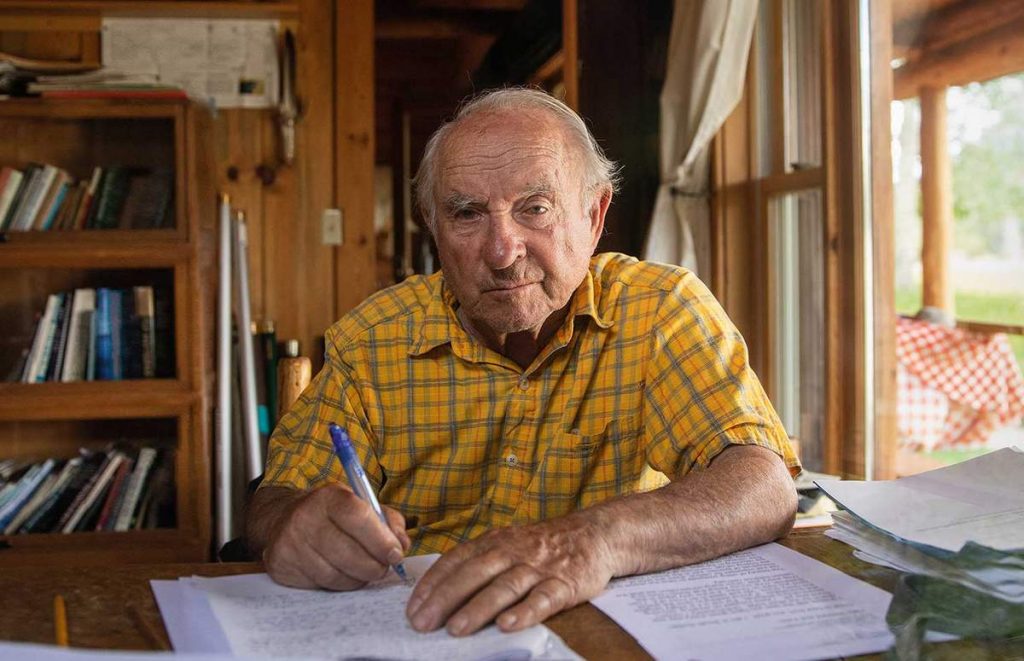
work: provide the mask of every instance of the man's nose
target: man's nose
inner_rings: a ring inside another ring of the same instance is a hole
[[[499,270],[509,267],[526,254],[525,242],[519,226],[514,220],[507,216],[495,214],[491,220],[483,257],[487,266],[493,270]]]

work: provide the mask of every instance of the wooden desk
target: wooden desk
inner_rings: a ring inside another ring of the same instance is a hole
[[[0,639],[20,642],[54,643],[53,596],[62,593],[67,603],[70,642],[73,647],[117,649],[171,649],[148,580],[153,579],[174,579],[188,575],[218,576],[262,571],[258,564],[236,563],[232,564],[177,564],[124,566],[113,568],[40,568],[0,569]],[[650,659],[633,639],[593,606],[584,604],[550,619],[547,623],[569,646],[588,659]],[[793,532],[781,543],[891,592],[898,575],[895,571],[867,564],[854,558],[849,547],[826,537],[818,530]],[[981,650],[976,644],[958,643],[942,644],[940,658],[961,658],[969,649],[973,658],[1024,658],[1024,643],[992,645]]]

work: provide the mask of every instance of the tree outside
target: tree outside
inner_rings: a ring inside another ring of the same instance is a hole
[[[950,88],[947,94],[949,145],[953,171],[954,215],[954,249],[951,258],[951,273],[955,290],[956,318],[965,320],[1024,325],[1024,111],[1024,72],[985,82]],[[914,315],[921,309],[921,274],[920,107],[917,99],[893,102],[892,108],[896,273],[896,307],[899,314]],[[1024,368],[1024,335],[1008,336],[1019,364]]]

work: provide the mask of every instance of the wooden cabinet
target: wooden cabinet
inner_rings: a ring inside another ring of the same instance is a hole
[[[0,565],[35,564],[86,564],[207,560],[210,552],[211,424],[213,373],[213,315],[216,284],[215,255],[215,178],[208,146],[210,119],[206,110],[185,101],[67,100],[13,99],[0,102],[0,166],[24,167],[30,162],[55,164],[77,178],[87,178],[94,166],[170,167],[174,177],[173,220],[166,229],[8,232],[0,243],[0,373],[10,373],[38,323],[36,317],[50,294],[82,287],[124,287],[147,285],[168,293],[173,365],[169,378],[61,383],[0,383],[0,458],[72,457],[80,447],[99,449],[112,442],[158,447],[173,456],[174,527],[153,530],[30,534],[0,536]]]

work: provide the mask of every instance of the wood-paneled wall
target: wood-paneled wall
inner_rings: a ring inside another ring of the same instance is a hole
[[[230,194],[233,206],[245,211],[248,224],[252,319],[275,321],[278,338],[299,338],[303,353],[312,357],[315,371],[322,363],[322,336],[326,328],[375,289],[373,224],[373,0],[295,0],[295,9],[281,19],[281,26],[294,30],[297,42],[297,92],[303,111],[296,130],[296,160],[289,167],[279,163],[279,135],[273,110],[229,109],[217,112],[209,139],[216,159],[217,190]],[[100,15],[70,12],[51,14],[24,11],[0,1],[0,51],[28,57],[96,62],[100,56]],[[345,213],[345,244],[339,247],[321,244],[322,210],[340,205]],[[245,17],[246,3],[221,3],[231,15]],[[345,30],[344,48],[338,48],[336,35]]]

